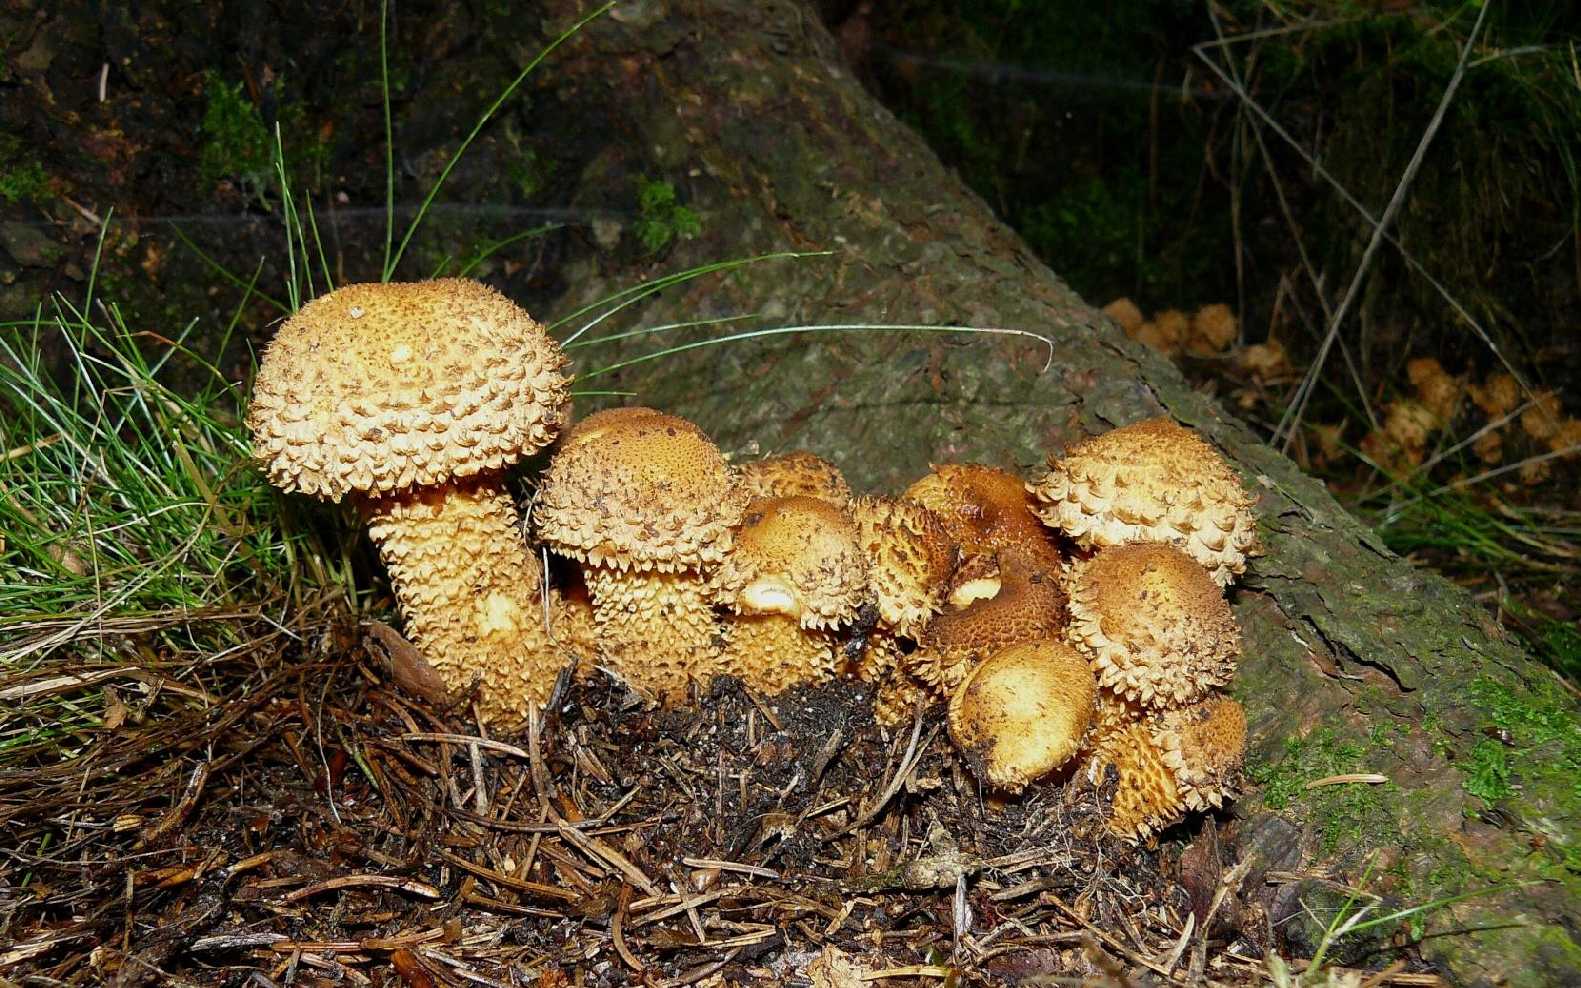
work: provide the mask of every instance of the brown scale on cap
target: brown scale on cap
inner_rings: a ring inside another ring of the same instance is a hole
[[[1164,763],[1170,768],[1186,806],[1195,810],[1218,807],[1232,794],[1244,759],[1247,724],[1244,709],[1233,699],[1220,693],[1186,708],[1166,712],[1154,722],[1153,733]]]
[[[947,692],[956,688],[983,659],[1018,642],[1058,636],[1067,624],[1066,597],[1056,577],[1005,565],[1000,592],[992,598],[975,601],[964,608],[946,610],[929,621],[920,640],[920,647],[907,658],[908,667],[920,681]]]
[[[1091,660],[1100,683],[1120,696],[1148,708],[1178,708],[1212,688],[1227,684],[1233,677],[1240,650],[1239,629],[1221,591],[1206,570],[1181,551],[1167,545],[1138,543],[1101,549],[1093,558],[1073,564],[1067,584],[1070,594],[1070,637]]]
[[[1085,660],[1067,643],[1053,639],[1025,641],[1000,651],[979,665],[952,696],[949,707],[949,731],[976,775],[996,787],[1016,792],[1067,762],[1077,751],[1091,719],[1096,685]]]
[[[902,656],[899,642],[890,635],[875,635],[870,638],[859,675],[864,681],[877,683],[873,704],[874,720],[882,727],[891,728],[911,723],[919,706],[926,708],[937,702],[940,698],[910,674],[901,660]]]
[[[857,525],[844,508],[815,497],[796,496],[756,500],[747,506],[730,552],[709,581],[712,598],[739,616],[727,623],[726,668],[755,689],[773,694],[795,684],[823,681],[833,676],[836,664],[836,641],[828,629],[852,622],[868,595],[868,563],[862,553]]]
[[[569,430],[543,475],[535,517],[540,536],[552,549],[581,562],[604,650],[624,677],[670,704],[684,699],[691,680],[706,681],[715,671],[717,626],[708,602],[704,568],[722,559],[730,544],[731,527],[739,518],[743,500],[716,445],[693,423],[649,409],[637,407],[597,412]]]
[[[871,579],[881,625],[898,636],[916,638],[930,617],[943,609],[945,593],[957,564],[959,552],[935,514],[919,503],[883,497],[861,497],[852,502],[851,511],[857,525],[860,543],[871,564]]]
[[[738,484],[749,499],[802,495],[815,497],[841,505],[847,505],[853,494],[837,466],[807,451],[795,451],[737,465]]]
[[[1006,470],[978,464],[935,464],[930,473],[912,484],[901,496],[921,504],[938,516],[946,531],[967,556],[990,556],[1007,551],[1027,560],[1028,564],[1047,571],[1057,570],[1062,560],[1035,510],[1035,503],[1020,478]]]
[[[1088,733],[1083,742],[1081,755],[1090,781],[1095,785],[1101,781],[1102,770],[1105,763],[1100,756],[1110,741],[1133,724],[1145,719],[1146,711],[1138,705],[1115,694],[1100,683],[1097,688],[1093,715]]]
[[[255,454],[276,486],[333,501],[355,495],[388,567],[413,639],[454,690],[481,679],[480,709],[485,719],[510,722],[526,717],[526,703],[545,700],[560,666],[539,620],[539,575],[520,538],[516,510],[498,472],[549,442],[567,412],[569,401],[562,350],[527,313],[494,290],[475,282],[448,278],[419,284],[350,284],[308,303],[284,324],[264,352],[247,417]]]
[[[1042,503],[1038,510],[1044,522],[1087,546],[1105,546],[1136,542],[1163,542],[1177,545],[1208,569],[1222,587],[1243,571],[1247,555],[1257,552],[1253,499],[1222,457],[1195,433],[1166,418],[1154,418],[1105,433],[1073,445],[1062,458],[1050,458],[1049,473],[1028,488]]]

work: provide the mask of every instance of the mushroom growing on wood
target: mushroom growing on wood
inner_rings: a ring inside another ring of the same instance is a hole
[[[1096,685],[1085,660],[1066,643],[1052,639],[1034,639],[1003,649],[978,666],[950,698],[948,731],[977,775],[992,785],[1014,793],[1064,764],[1076,753],[1092,717]]]
[[[711,579],[712,598],[735,613],[726,623],[725,669],[763,693],[777,693],[793,685],[823,681],[833,676],[836,664],[836,642],[831,629],[852,621],[868,596],[868,563],[861,550],[856,524],[844,508],[818,498],[795,496],[755,500],[747,506],[731,550]]]
[[[1197,434],[1166,418],[1154,418],[1110,431],[1075,444],[1061,458],[1050,457],[1048,473],[1028,488],[1042,503],[1037,510],[1045,523],[1068,534],[1084,546],[1107,546],[1135,542],[1161,542],[1177,545],[1211,572],[1222,587],[1245,570],[1246,556],[1258,551],[1252,499],[1223,458]]]
[[[840,505],[848,505],[853,493],[836,465],[808,451],[794,451],[740,464],[737,469],[738,483],[748,499],[802,495],[815,497]]]
[[[471,281],[449,279],[419,283],[347,285],[308,303],[285,323],[264,352],[247,417],[255,454],[276,487],[333,501],[353,496],[388,568],[413,640],[453,690],[481,678],[480,710],[487,720],[511,721],[526,716],[526,702],[545,700],[559,669],[541,626],[540,575],[520,536],[517,510],[500,474],[504,468],[552,441],[570,401],[562,350],[527,313],[490,287]]]
[[[626,680],[670,703],[683,699],[692,680],[706,681],[715,673],[717,624],[707,597],[706,569],[724,558],[743,504],[730,470],[715,444],[693,423],[646,408],[630,407],[597,412],[569,429],[545,471],[534,518],[541,537],[552,549],[581,563],[603,649]]]
[[[1073,564],[1068,580],[1071,640],[1089,656],[1100,683],[1118,695],[1146,707],[1164,708],[1184,705],[1210,689],[1227,684],[1232,679],[1240,652],[1240,632],[1221,590],[1205,569],[1178,549],[1162,544],[1136,543],[1102,549],[1092,558]]]

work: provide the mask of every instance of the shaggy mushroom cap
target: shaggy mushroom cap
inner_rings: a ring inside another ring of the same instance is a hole
[[[724,557],[743,502],[728,465],[713,442],[691,422],[647,408],[633,407],[596,412],[569,430],[543,475],[535,517],[542,540],[556,551],[584,563],[583,576],[593,600],[595,622],[614,666],[632,683],[654,693],[667,704],[684,700],[691,680],[704,681],[715,672],[717,624],[708,601],[702,568]]]
[[[1101,309],[1102,313],[1115,321],[1127,335],[1132,335],[1145,321],[1144,315],[1136,304],[1127,297],[1121,297],[1112,301]]]
[[[1257,552],[1253,499],[1222,457],[1195,433],[1166,418],[1154,418],[1123,427],[1074,444],[1062,458],[1051,457],[1047,475],[1028,487],[1042,503],[1038,510],[1044,522],[1088,546],[1106,546],[1134,542],[1175,543],[1210,571],[1219,585],[1226,585],[1245,568],[1246,555]]]
[[[753,501],[745,510],[731,550],[712,577],[711,584],[716,600],[740,614],[776,614],[794,618],[804,628],[829,628],[852,621],[867,596],[869,571],[856,523],[845,509],[815,497],[796,496]]]
[[[958,550],[935,514],[917,502],[881,497],[861,497],[852,502],[851,510],[857,526],[860,544],[870,563],[870,577],[881,623],[893,633],[915,639],[928,619],[943,608],[946,592],[957,564]]]
[[[748,504],[731,551],[710,580],[712,598],[736,613],[726,624],[725,668],[756,689],[774,694],[792,685],[826,680],[835,674],[837,642],[827,629],[853,621],[868,595],[868,562],[862,554],[857,525],[844,508],[811,496],[759,499]]]
[[[819,498],[840,505],[847,505],[852,497],[851,489],[835,464],[806,451],[795,451],[737,465],[738,484],[749,499],[803,495]]]
[[[569,399],[562,350],[525,311],[480,283],[448,278],[417,284],[350,284],[308,303],[285,323],[265,350],[247,417],[255,454],[276,486],[334,501],[354,493],[390,573],[411,637],[453,690],[481,682],[480,711],[488,721],[520,721],[528,703],[545,700],[560,666],[542,630],[539,570],[522,543],[515,504],[497,476],[502,468],[548,443],[566,413]]]
[[[1091,719],[1096,686],[1085,660],[1067,644],[1050,638],[1023,642],[1001,651],[980,665],[952,696],[949,707],[948,730],[977,776],[994,786],[1016,792],[1067,762],[1077,751]]]
[[[1215,695],[1189,707],[1164,713],[1153,727],[1154,738],[1164,763],[1172,772],[1182,798],[1188,808],[1197,810],[1221,806],[1226,798],[1233,795],[1236,779],[1244,761],[1247,725],[1244,710],[1238,702],[1228,696]]]
[[[284,324],[264,352],[247,416],[255,451],[276,487],[336,501],[353,492],[381,494],[501,469],[550,442],[567,411],[569,399],[562,350],[526,312],[489,286],[458,278],[406,284],[350,284],[309,302]]]
[[[1066,597],[1056,578],[1007,565],[1003,568],[1002,585],[997,596],[976,601],[963,608],[946,610],[933,618],[923,630],[918,649],[906,657],[907,668],[922,682],[943,690],[953,690],[986,658],[1016,643],[1058,636],[1067,624]]]
[[[730,527],[739,519],[745,498],[734,485],[732,472],[715,444],[694,423],[647,408],[633,407],[600,411],[569,429],[544,473],[534,515],[541,538],[559,553],[595,566],[666,572],[693,569],[720,561],[730,544]]]
[[[1090,559],[1073,564],[1068,583],[1071,639],[1089,656],[1100,683],[1118,695],[1148,708],[1179,707],[1232,679],[1240,650],[1240,631],[1220,589],[1205,569],[1180,550],[1168,545],[1136,543],[1102,549]]]
[[[1036,504],[1020,478],[1006,470],[978,464],[934,464],[930,473],[912,484],[901,497],[922,504],[939,518],[947,535],[957,543],[966,555],[992,555],[1005,550],[1023,557],[1045,571],[1059,568],[1060,556],[1035,511]]]

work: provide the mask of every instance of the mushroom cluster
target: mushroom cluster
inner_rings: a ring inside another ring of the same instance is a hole
[[[594,412],[558,436],[525,526],[504,474],[516,462],[553,443],[570,410],[562,351],[523,310],[479,283],[454,279],[411,284],[348,285],[310,303],[288,320],[264,354],[248,416],[257,456],[276,485],[329,500],[353,499],[380,549],[413,640],[453,692],[476,689],[479,717],[509,726],[546,701],[567,658],[602,667],[661,704],[682,704],[717,674],[730,674],[761,694],[847,675],[873,685],[875,720],[892,728],[941,703],[967,765],[988,785],[1014,793],[1060,770],[1111,792],[1111,830],[1140,840],[1192,810],[1220,805],[1234,787],[1247,732],[1243,710],[1226,694],[1240,651],[1240,634],[1223,593],[1257,549],[1251,498],[1227,464],[1199,435],[1167,419],[1149,419],[1075,444],[1030,485],[1014,473],[981,464],[938,464],[898,496],[855,495],[836,466],[804,450],[734,465],[696,424],[647,407]],[[538,567],[539,545],[553,557],[548,573]]]

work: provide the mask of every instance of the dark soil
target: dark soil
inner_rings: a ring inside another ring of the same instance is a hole
[[[298,639],[275,630],[251,648],[200,660],[202,689],[190,687],[192,661],[147,655],[138,665],[88,665],[73,672],[124,697],[103,727],[14,751],[1,779],[0,970],[17,984],[808,984],[805,967],[824,947],[837,947],[893,985],[932,983],[950,967],[971,983],[1010,984],[1038,975],[1125,973],[1145,980],[1197,972],[1218,981],[1250,981],[1295,877],[1276,873],[1292,835],[1248,834],[1211,820],[1158,850],[1139,849],[1103,835],[1101,793],[1075,778],[1003,805],[980,792],[932,716],[891,736],[873,726],[866,688],[845,681],[758,699],[727,678],[685,710],[655,712],[604,673],[571,685],[543,724],[491,740],[459,713],[437,710],[387,685],[378,652],[341,616]],[[59,666],[5,682],[14,695],[60,699],[81,686],[55,681]]]

